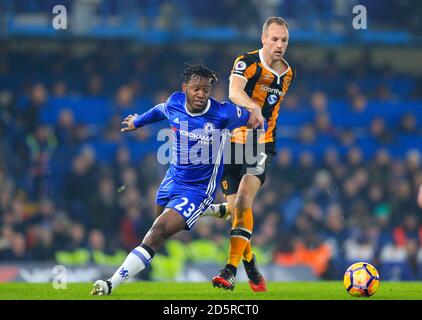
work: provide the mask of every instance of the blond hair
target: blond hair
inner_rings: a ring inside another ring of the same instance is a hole
[[[262,32],[263,33],[268,30],[268,29],[271,24],[284,25],[287,29],[289,28],[288,24],[285,19],[281,18],[282,17],[277,17],[273,16],[268,18],[263,25]]]

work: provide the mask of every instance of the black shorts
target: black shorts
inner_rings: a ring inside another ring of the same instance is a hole
[[[253,153],[254,161],[246,159],[247,157],[247,151],[245,151],[245,145],[235,143],[231,143],[230,147],[231,151],[230,155],[224,159],[224,169],[222,181],[222,191],[225,196],[231,195],[237,193],[240,182],[243,176],[247,174],[254,175],[261,181],[261,186],[264,184],[266,175],[268,171],[273,158],[276,154],[275,143],[268,143],[264,145],[265,147],[261,150],[255,144],[253,147]]]

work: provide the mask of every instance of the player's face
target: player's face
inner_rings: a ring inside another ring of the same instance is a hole
[[[187,83],[183,83],[182,88],[186,94],[187,104],[188,108],[195,112],[200,112],[205,108],[211,93],[211,83],[210,79],[203,77],[197,76],[193,76]]]
[[[274,61],[281,60],[284,55],[288,45],[289,36],[289,32],[286,26],[273,23],[268,28],[262,35],[262,40],[263,48],[271,58]]]

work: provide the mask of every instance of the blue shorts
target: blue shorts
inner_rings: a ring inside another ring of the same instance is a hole
[[[210,204],[212,204],[215,198],[215,192],[209,196],[206,192],[206,188],[197,187],[191,187],[193,186],[179,184],[173,180],[172,176],[166,176],[162,182],[157,192],[156,199],[156,204],[163,207],[173,209],[179,213],[184,219],[186,223],[185,230],[190,230],[202,213],[207,209]]]

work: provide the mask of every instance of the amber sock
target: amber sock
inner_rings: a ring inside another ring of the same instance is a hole
[[[235,216],[231,232],[230,243],[230,251],[229,249],[230,256],[227,263],[237,268],[243,256],[244,251],[247,246],[252,235],[253,223],[253,216],[251,208],[245,209],[241,209],[235,208],[234,212]]]
[[[247,244],[243,253],[243,260],[247,260],[245,261],[250,262],[252,260],[253,256],[251,244],[251,239]]]

